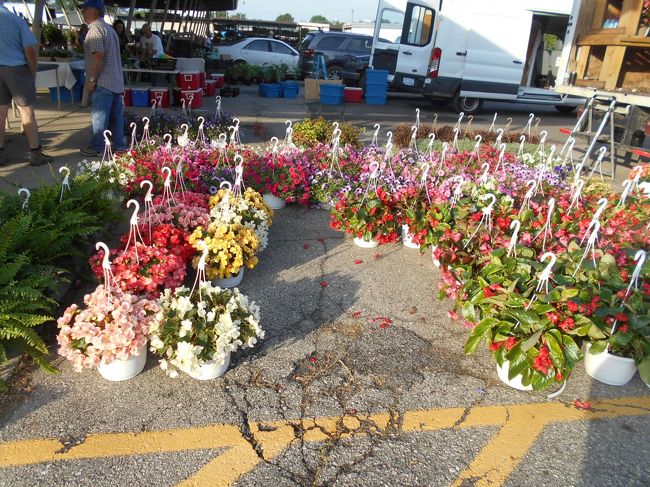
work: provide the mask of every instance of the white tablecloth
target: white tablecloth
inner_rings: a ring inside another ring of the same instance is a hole
[[[68,89],[71,89],[76,83],[76,79],[71,69],[84,69],[84,63],[83,59],[78,61],[62,62],[39,62],[39,66],[56,64],[58,73],[59,85]],[[36,88],[48,88],[57,87],[55,70],[50,70],[37,72],[36,81]]]

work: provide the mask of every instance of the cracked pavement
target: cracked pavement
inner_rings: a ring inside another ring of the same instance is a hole
[[[246,272],[240,289],[260,305],[266,337],[255,349],[234,355],[226,375],[204,383],[185,376],[168,379],[150,355],[144,373],[124,383],[109,383],[89,369],[77,375],[65,361],[54,359],[62,373],[51,376],[39,370],[27,371],[28,386],[4,401],[0,441],[6,443],[42,439],[58,439],[49,460],[14,464],[0,470],[0,485],[163,486],[171,485],[308,486],[569,485],[650,485],[649,446],[650,414],[649,390],[637,377],[625,388],[610,387],[590,380],[580,365],[571,377],[564,393],[550,404],[545,393],[521,393],[500,383],[488,352],[466,357],[461,350],[468,332],[445,316],[451,302],[437,300],[438,273],[429,256],[396,244],[368,250],[355,247],[349,237],[329,229],[327,212],[291,206],[276,213],[269,241],[257,268]],[[576,399],[616,404],[631,411],[586,421],[571,405]],[[496,456],[492,466],[491,451],[499,452],[498,435],[523,460],[509,464],[505,477]],[[178,429],[166,447],[144,441],[145,434]],[[28,441],[19,455],[38,455],[42,444]],[[136,433],[132,444],[118,433]],[[123,453],[108,453],[112,447]]]

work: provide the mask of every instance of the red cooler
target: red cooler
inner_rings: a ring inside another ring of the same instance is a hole
[[[201,89],[197,89],[195,90],[181,90],[181,99],[185,100],[186,106],[195,109],[200,108],[202,104],[202,100],[203,90]]]
[[[215,96],[216,94],[216,81],[212,79],[208,79],[207,81],[206,79],[206,87],[204,90],[204,96],[209,96],[207,97]]]
[[[216,82],[216,88],[219,89],[223,88],[225,85],[225,75],[223,74],[216,74],[214,75],[213,75]]]
[[[150,98],[157,100],[158,104],[157,106],[160,107],[165,108],[169,107],[170,101],[169,92],[169,88],[161,87],[152,87],[150,90]]]
[[[205,88],[206,86],[206,73],[204,72],[199,72],[199,80],[200,84],[199,87],[201,88]]]
[[[177,75],[177,86],[183,90],[196,90],[202,87],[200,80],[199,72],[191,72],[179,72]]]
[[[124,106],[128,107],[132,106],[132,97],[131,88],[129,87],[125,87],[123,95]]]
[[[344,103],[361,103],[363,96],[363,88],[348,87],[344,87]]]

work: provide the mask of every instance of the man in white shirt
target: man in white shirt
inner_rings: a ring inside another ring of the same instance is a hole
[[[140,61],[147,61],[153,58],[159,58],[164,55],[164,51],[161,39],[156,35],[152,33],[150,23],[145,23],[142,28],[142,34],[140,38],[140,43],[142,50]]]

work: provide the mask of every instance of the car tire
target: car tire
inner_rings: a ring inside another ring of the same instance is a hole
[[[559,112],[565,114],[569,114],[575,111],[577,107],[573,106],[565,105],[555,105],[555,109]]]
[[[483,100],[478,98],[466,97],[461,97],[458,91],[451,100],[453,109],[460,114],[462,112],[466,115],[473,115],[479,113],[481,109],[483,104]]]
[[[332,65],[327,66],[327,73],[328,79],[333,80],[342,80],[342,76],[341,74],[342,70],[342,66],[336,64],[332,64]]]

